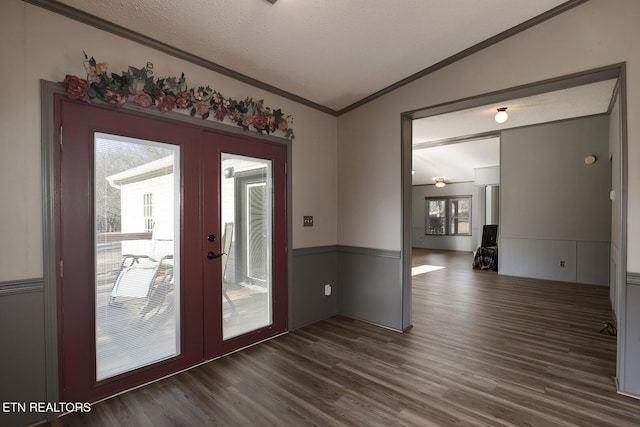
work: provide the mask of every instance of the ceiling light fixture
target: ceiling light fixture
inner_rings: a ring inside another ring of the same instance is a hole
[[[437,178],[435,178],[435,186],[438,188],[442,188],[446,186],[445,179],[441,177]]]
[[[508,115],[506,111],[508,107],[502,107],[497,109],[497,112],[495,116],[495,121],[500,124],[506,122],[508,118]]]

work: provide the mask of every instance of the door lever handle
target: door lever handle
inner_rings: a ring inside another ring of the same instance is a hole
[[[219,258],[224,255],[226,255],[225,253],[221,252],[220,254],[216,254],[212,251],[209,251],[207,254],[207,258],[210,260]]]

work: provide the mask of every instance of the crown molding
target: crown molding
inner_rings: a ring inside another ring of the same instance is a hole
[[[411,75],[352,104],[339,110],[335,110],[233,70],[216,63],[161,42],[139,33],[61,3],[55,0],[22,0],[28,3],[138,43],[155,49],[167,54],[229,77],[234,79],[333,116],[340,116],[364,105],[397,89],[482,50],[584,3],[590,0],[570,0],[548,11],[496,35]],[[266,0],[274,3],[278,0]]]
[[[570,0],[546,12],[541,14],[485,40],[439,62],[413,74],[350,105],[337,111],[337,115],[339,116],[362,106],[399,88],[413,82],[434,72],[469,56],[508,38],[565,12],[590,0]]]
[[[50,11],[74,20],[108,32],[157,50],[177,58],[221,74],[263,90],[331,115],[336,116],[337,111],[297,95],[230,69],[221,65],[154,39],[85,12],[71,7],[54,0],[23,0],[24,2]]]

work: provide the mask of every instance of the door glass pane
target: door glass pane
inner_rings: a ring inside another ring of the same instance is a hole
[[[94,193],[95,239],[95,289],[96,377],[98,381],[175,356],[180,353],[179,293],[179,242],[180,171],[179,146],[97,133],[95,137]]]
[[[223,339],[227,339],[270,325],[272,321],[271,293],[272,279],[271,266],[272,224],[271,161],[228,154],[222,154],[221,200],[221,214],[223,230],[222,251],[227,254],[222,257]]]

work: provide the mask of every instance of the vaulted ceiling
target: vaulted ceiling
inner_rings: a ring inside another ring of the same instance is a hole
[[[339,115],[383,93],[535,24],[579,5],[588,0],[347,0],[105,0],[89,2],[85,0],[24,0],[121,34],[136,33],[136,40],[158,42],[172,52],[182,52],[215,70],[327,112]],[[444,140],[485,133],[511,127],[605,112],[613,89],[611,82],[565,92],[513,100],[508,105],[512,117],[506,125],[499,126],[491,119],[497,106],[491,105],[414,121],[413,142],[421,148],[414,152],[415,184],[431,184],[434,176],[447,176],[454,182],[467,181],[473,168],[498,164],[498,139],[454,146],[440,144]],[[435,141],[438,148],[426,151],[427,144]]]
[[[338,113],[400,81],[444,62],[470,48],[498,39],[515,27],[523,27],[539,16],[547,17],[583,2],[559,0],[347,0],[279,0],[273,3],[267,0],[105,0],[97,1],[75,0],[24,0],[38,5],[66,5],[130,30],[301,98],[326,109]]]

